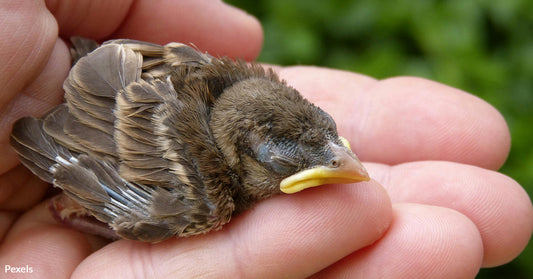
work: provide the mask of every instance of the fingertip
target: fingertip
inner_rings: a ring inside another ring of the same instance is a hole
[[[528,244],[533,230],[533,208],[527,192],[513,179],[497,172],[474,166],[442,161],[424,161],[407,163],[393,166],[368,163],[364,165],[374,178],[383,183],[391,197],[393,203],[413,203],[437,206],[449,208],[467,216],[477,227],[482,239],[484,247],[483,267],[491,267],[504,264],[516,258]]]
[[[318,274],[318,278],[363,278],[371,274],[375,277],[384,278],[474,278],[480,268],[483,256],[483,247],[480,236],[474,224],[462,214],[446,208],[414,204],[394,204],[393,209],[394,213],[393,222],[384,237],[371,246],[356,252],[334,265]]]
[[[492,196],[492,202],[488,204],[485,211],[480,214],[478,222],[483,238],[485,250],[483,265],[485,267],[492,267],[505,264],[516,258],[527,246],[531,238],[533,230],[533,207],[530,199],[526,191],[515,181],[511,178],[499,173],[493,173],[488,180],[494,185],[489,189],[490,193],[483,196]],[[505,195],[501,194],[505,191]]]
[[[404,203],[393,205],[394,219],[390,232],[390,237],[385,243],[376,245],[400,245],[399,253],[395,255],[401,266],[407,269],[402,271],[411,274],[413,279],[421,271],[427,273],[421,278],[474,278],[481,266],[484,252],[482,239],[477,227],[469,218],[457,211],[443,207]],[[411,268],[416,264],[419,268]]]
[[[398,164],[404,162],[426,160],[443,160],[475,165],[491,169],[498,169],[506,159],[510,145],[510,137],[509,130],[501,114],[492,106],[482,99],[455,88],[422,78],[412,77],[397,77],[382,80],[367,94],[360,97],[370,100],[366,102],[371,105],[366,120],[367,125],[362,125],[360,145],[368,147],[361,151],[360,156],[365,160],[390,164]]]

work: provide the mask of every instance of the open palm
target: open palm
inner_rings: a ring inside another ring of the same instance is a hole
[[[88,278],[131,277],[164,278],[174,277],[257,278],[345,277],[354,278],[473,278],[480,268],[503,264],[517,256],[527,244],[533,228],[533,210],[527,194],[514,180],[496,172],[508,155],[510,140],[509,131],[501,115],[486,102],[464,92],[420,78],[398,77],[379,81],[363,75],[313,67],[275,67],[281,77],[335,118],[340,134],[349,139],[355,152],[365,163],[373,181],[349,185],[331,185],[310,189],[294,195],[281,195],[264,201],[233,220],[220,231],[196,237],[171,239],[157,244],[121,240],[109,244],[56,223],[49,215],[44,195],[49,186],[40,181],[20,165],[8,142],[12,123],[24,115],[40,116],[62,100],[62,83],[70,67],[70,55],[64,39],[76,34],[97,39],[128,38],[164,43],[171,41],[190,42],[214,55],[254,59],[262,45],[262,30],[256,20],[220,2],[204,0],[146,1],[21,1],[1,1],[0,61],[6,61],[0,68],[0,151],[3,155],[0,161],[0,265],[32,266],[32,276]]]

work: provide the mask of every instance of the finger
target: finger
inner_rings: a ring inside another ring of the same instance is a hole
[[[0,2],[0,12],[2,16],[2,28],[0,28],[0,61],[5,61],[0,66],[0,84],[2,84],[0,98],[0,110],[4,110],[9,101],[39,74],[46,64],[55,44],[57,31],[57,27],[54,19],[41,1],[20,0],[22,1],[4,1]]]
[[[477,226],[483,241],[484,250],[483,267],[489,267],[504,264],[517,257],[527,244],[533,230],[533,209],[528,195],[520,185],[510,178],[500,173],[472,166],[446,162],[414,162],[390,167],[377,164],[366,164],[371,176],[382,183],[389,193],[393,202],[399,202],[418,203],[445,207],[453,209],[465,215]]]
[[[384,237],[371,246],[356,252],[341,261],[317,274],[315,278],[474,278],[480,269],[483,252],[483,247],[476,227],[469,219],[453,210],[439,207],[413,204],[395,204],[393,222],[391,226]]]
[[[42,1],[20,0],[22,1],[0,1],[0,8],[2,27],[0,31],[0,61],[5,61],[0,67],[0,82],[2,86],[0,90],[0,153],[3,157],[0,161],[0,201],[2,210],[24,210],[34,205],[42,196],[46,188],[45,183],[39,182],[26,171],[20,168],[12,169],[19,162],[9,144],[9,136],[12,124],[17,118],[28,115],[40,116],[54,105],[58,103],[62,94],[61,86],[70,62],[68,51],[62,42],[57,40],[57,25],[54,18],[48,11]]]
[[[62,37],[67,39],[72,36],[82,36],[97,39],[102,39],[112,34],[119,26],[126,17],[131,6],[134,0],[117,0],[113,1],[99,0],[79,0],[75,1],[67,0],[46,0],[46,6],[55,17],[59,26],[59,32]]]
[[[3,154],[3,160],[0,160],[0,175],[13,167],[18,163],[14,152],[9,145],[9,136],[12,124],[15,119],[25,115],[41,115],[53,105],[57,103],[61,97],[61,85],[70,60],[65,48],[61,49],[61,43],[57,43],[57,26],[53,17],[41,1],[1,1],[0,10],[2,14],[2,27],[0,31],[0,61],[9,61],[0,65],[0,82],[2,86],[0,90],[0,154]]]
[[[184,43],[194,43],[199,49],[204,50],[215,56],[226,56],[251,60],[255,59],[259,53],[263,40],[262,28],[257,20],[243,11],[230,6],[221,1],[199,0],[170,0],[158,1],[156,5],[150,0],[135,1],[131,8],[130,13],[121,26],[113,36],[117,37],[130,38],[160,43],[166,43],[174,41],[180,41]]]
[[[68,72],[70,65],[70,55],[65,44],[60,40],[55,40],[54,47],[51,53],[45,58],[49,60],[33,80],[26,80],[26,84],[17,92],[13,92],[8,104],[0,112],[0,153],[4,156],[0,163],[0,174],[14,167],[19,162],[15,153],[9,143],[9,138],[11,131],[12,123],[18,119],[25,116],[32,116],[39,117],[48,111],[54,106],[61,102],[63,95],[62,84]],[[19,67],[25,68],[24,64]]]
[[[423,160],[444,160],[476,165],[486,168],[497,169],[505,162],[510,146],[510,137],[508,128],[502,116],[490,105],[477,97],[447,86],[421,78],[407,77],[394,78],[378,81],[356,74],[343,73],[339,71],[308,67],[293,67],[281,70],[280,75],[310,99],[330,113],[338,123],[340,132],[353,142],[353,147],[361,160],[391,164]]]
[[[92,252],[92,247],[83,234],[55,223],[48,212],[48,203],[44,202],[36,207],[17,220],[12,229],[9,231],[0,248],[0,258],[3,264],[9,264],[10,266],[23,267],[27,266],[32,268],[31,276],[37,278],[49,278],[52,273],[55,278],[68,278],[74,269],[86,256]]]
[[[165,278],[170,277],[191,278],[199,276],[207,276],[221,278],[302,278],[312,274],[356,250],[373,243],[386,231],[390,221],[391,207],[385,191],[374,182],[349,185],[334,185],[310,189],[292,196],[278,196],[259,203],[256,207],[233,220],[220,231],[197,237],[174,239],[156,245],[127,241],[120,241],[110,244],[87,258],[75,271],[72,278],[82,278],[89,273],[92,277],[106,278],[119,274],[126,278],[142,277],[151,278]]]
[[[15,221],[17,219],[18,215],[17,213],[11,212],[0,211],[0,243],[4,243],[4,238],[7,234],[12,225]]]
[[[166,0],[154,2],[150,0],[139,0],[99,1],[87,0],[79,1],[57,0],[46,0],[47,6],[57,19],[61,36],[67,39],[71,36],[83,36],[101,40],[112,38],[128,38],[153,42],[163,44],[174,41],[179,41],[185,43],[192,43],[200,49],[206,51],[215,56],[227,56],[252,60],[258,56],[263,40],[262,28],[257,20],[243,11],[228,5],[220,1],[198,0]]]
[[[23,211],[29,209],[41,201],[47,190],[49,188],[49,184],[41,180],[27,169],[21,165],[19,165],[0,176],[0,210],[11,211]]]

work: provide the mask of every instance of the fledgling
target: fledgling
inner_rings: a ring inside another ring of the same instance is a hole
[[[127,239],[155,242],[174,236],[189,236],[219,229],[234,216],[260,200],[279,193],[294,193],[310,187],[333,183],[348,183],[369,180],[368,174],[345,140],[337,134],[335,122],[328,114],[312,104],[284,82],[271,70],[266,71],[259,65],[223,58],[218,59],[181,43],[171,43],[164,46],[132,40],[111,40],[100,46],[90,40],[74,37],[74,64],[64,84],[65,101],[42,118],[24,117],[14,124],[10,141],[23,164],[42,179],[62,189],[76,209],[60,208],[61,219],[91,216],[107,224],[114,234]]]

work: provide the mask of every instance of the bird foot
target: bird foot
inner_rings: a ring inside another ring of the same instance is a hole
[[[94,217],[84,208],[65,194],[61,193],[51,199],[49,207],[51,213],[54,218],[57,221],[65,225],[75,229],[81,232],[100,236],[112,240],[116,240],[120,239],[112,229],[106,224],[99,221]]]

